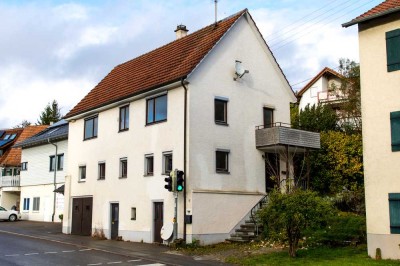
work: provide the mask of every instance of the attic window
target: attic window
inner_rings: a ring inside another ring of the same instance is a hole
[[[10,134],[6,134],[4,138],[4,140],[6,140],[10,138]]]
[[[14,140],[17,135],[16,133],[14,134],[12,134],[10,138],[12,140],[13,138]]]

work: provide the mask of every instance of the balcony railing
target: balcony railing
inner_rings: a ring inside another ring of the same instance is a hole
[[[282,146],[286,146],[299,148],[312,149],[320,149],[320,135],[319,133],[296,129],[291,128],[290,125],[282,123],[274,123],[268,127],[262,126],[256,126],[256,148],[261,150],[273,147]]]
[[[335,91],[320,91],[322,92],[318,92],[318,102],[327,102],[342,101],[346,99],[346,98],[343,94],[343,93]]]
[[[20,185],[20,176],[18,175],[14,176],[4,176],[0,177],[1,179],[1,187],[19,187]]]

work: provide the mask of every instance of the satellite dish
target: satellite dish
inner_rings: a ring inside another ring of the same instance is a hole
[[[249,73],[249,71],[244,69],[242,65],[242,62],[238,60],[236,60],[235,63],[235,69],[236,73],[235,71],[236,77],[234,79],[235,81],[240,78],[241,78],[247,73]]]
[[[170,239],[173,233],[173,223],[169,222],[171,223],[168,223],[164,224],[162,228],[161,229],[160,234],[161,232],[161,238],[164,240],[166,240]]]

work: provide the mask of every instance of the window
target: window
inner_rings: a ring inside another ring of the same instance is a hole
[[[63,170],[64,156],[64,154],[59,154],[61,155],[57,155],[57,170]],[[55,165],[55,156],[53,155],[51,156],[50,157],[50,167],[49,167],[51,172],[54,171]]]
[[[40,207],[40,197],[34,197],[33,200],[33,209],[31,210],[35,211],[39,211]]]
[[[273,109],[269,108],[263,108],[263,116],[264,128],[269,128],[273,126]]]
[[[145,175],[153,175],[154,169],[154,158],[153,154],[147,154],[149,155],[145,155]]]
[[[120,178],[126,178],[127,176],[127,158],[121,158],[120,161]]]
[[[132,207],[131,210],[131,220],[136,220],[136,207]]]
[[[165,121],[167,120],[167,95],[164,95],[153,98],[147,100],[147,116],[146,123],[149,124]]]
[[[105,180],[105,176],[106,166],[105,162],[100,162],[98,165],[98,180]]]
[[[4,138],[4,140],[6,140],[10,138],[10,134],[6,134]]]
[[[215,99],[214,102],[215,119],[215,123],[218,124],[227,125],[227,105],[228,101],[223,99]]]
[[[95,117],[89,118],[85,120],[84,125],[84,137],[85,141],[87,139],[95,138],[97,137],[98,125],[98,118],[96,115]]]
[[[125,131],[129,129],[129,105],[120,108],[119,125],[119,131]]]
[[[168,175],[169,175],[173,168],[173,159],[172,152],[164,152],[163,155],[163,174]]]
[[[387,62],[387,71],[389,72],[393,71],[400,70],[400,28],[389,32],[386,32],[386,42]]]
[[[15,134],[12,134],[10,138],[11,140],[14,139],[16,139],[14,138],[18,135],[14,133]]]
[[[24,198],[23,206],[23,210],[25,211],[29,211],[30,205],[30,198]]]
[[[389,193],[389,208],[390,224],[390,228],[391,234],[400,234],[400,193]]]
[[[395,152],[400,151],[400,111],[396,111],[398,112],[392,112],[390,113],[391,133],[391,143],[392,151]]]
[[[86,166],[84,165],[80,166],[79,167],[79,181],[85,181],[86,179]]]
[[[28,162],[22,162],[21,165],[21,171],[25,171],[28,170]]]
[[[219,173],[229,173],[229,150],[217,150],[216,153],[216,172]]]

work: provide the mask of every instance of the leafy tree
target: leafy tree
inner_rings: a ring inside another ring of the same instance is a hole
[[[300,190],[293,190],[292,192],[285,194],[275,191],[270,194],[269,202],[268,205],[259,212],[259,219],[264,225],[265,234],[267,238],[284,242],[288,242],[289,246],[289,254],[291,257],[295,257],[299,242],[299,241],[303,236],[305,229],[318,229],[322,228],[326,225],[330,215],[335,212],[330,202],[319,197],[316,192]]]
[[[42,112],[37,123],[39,125],[50,125],[51,122],[56,123],[54,122],[58,122],[61,118],[62,117],[60,107],[59,109],[58,104],[56,100],[52,100],[54,101],[50,104],[49,102],[43,111]]]
[[[317,191],[323,195],[334,195],[343,191],[344,190],[356,191],[363,187],[363,172],[362,141],[361,134],[350,134],[338,131],[330,131],[326,132],[321,132],[321,149],[312,153],[311,156],[311,178],[310,183],[313,190]]]
[[[31,122],[27,121],[28,120],[23,120],[23,121],[15,126],[13,127],[16,128],[24,128],[31,125]]]
[[[298,106],[291,108],[291,123],[293,128],[296,128],[311,131],[318,132],[332,130],[337,130],[337,123],[338,119],[335,111],[328,105],[312,105],[314,106],[307,105],[304,110],[298,111]]]

